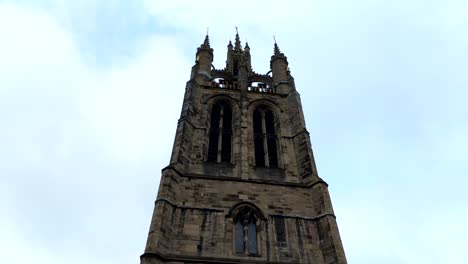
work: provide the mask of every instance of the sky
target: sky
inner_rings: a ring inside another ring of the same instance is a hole
[[[162,168],[168,164],[186,83],[195,59],[196,48],[202,43],[208,27],[216,68],[224,68],[227,42],[234,38],[237,25],[243,45],[247,40],[251,49],[253,69],[266,74],[273,51],[273,34],[288,59],[302,102],[319,174],[328,184],[348,262],[359,264],[436,264],[441,263],[468,264],[468,190],[468,2],[461,0],[381,0],[327,1],[323,0],[259,1],[164,1],[136,0],[130,1],[0,0],[0,262],[14,264],[24,263],[51,264],[61,263],[116,264],[139,263],[139,256],[143,253]]]

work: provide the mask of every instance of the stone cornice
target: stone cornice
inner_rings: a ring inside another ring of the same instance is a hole
[[[162,169],[162,173],[167,170],[172,170],[182,177],[211,180],[222,181],[228,181],[241,182],[258,184],[271,185],[290,187],[305,188],[311,188],[316,185],[322,184],[328,187],[328,185],[325,181],[320,178],[313,182],[306,184],[302,183],[284,182],[268,180],[254,179],[243,179],[236,177],[231,177],[212,175],[190,174],[186,174],[179,172],[174,166],[170,165]]]
[[[168,204],[173,207],[183,209],[189,209],[202,211],[219,212],[227,212],[225,211],[230,209],[228,208],[222,209],[218,208],[200,207],[189,206],[183,205],[182,206],[178,205],[174,202],[169,199],[165,198],[158,198],[155,202],[155,206],[159,203],[164,202]],[[332,213],[326,213],[318,215],[319,216],[310,217],[298,215],[294,215],[280,214],[276,213],[274,214],[266,214],[270,217],[277,217],[288,218],[304,220],[315,221],[325,217],[330,216],[336,219],[336,216]]]
[[[155,251],[154,252],[146,253],[140,256],[140,259],[149,258],[154,258],[166,261],[175,261],[191,263],[224,263],[228,264],[249,263],[257,263],[280,264],[294,264],[298,262],[281,262],[271,261],[261,257],[253,259],[241,258],[236,259],[230,258],[215,257],[201,256],[177,255],[173,254],[163,254],[159,252]]]
[[[292,136],[282,136],[283,138],[287,138],[291,139],[296,137],[304,133],[308,134],[307,135],[311,134],[307,131],[307,129],[302,130],[304,131],[299,132],[296,134]]]
[[[184,209],[190,209],[204,211],[220,212],[224,212],[224,210],[222,209],[202,207],[184,206],[180,206],[175,203],[169,199],[165,198],[159,198],[155,201],[155,205],[158,203],[162,202],[166,202],[167,203],[173,207]]]
[[[184,121],[193,127],[193,128],[201,130],[206,130],[206,128],[204,127],[199,127],[195,125],[184,116],[182,117],[178,120],[178,123],[180,123]]]

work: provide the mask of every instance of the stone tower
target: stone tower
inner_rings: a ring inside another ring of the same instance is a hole
[[[159,190],[151,223],[145,252],[141,257],[141,264],[172,263],[284,263],[345,264],[346,260],[326,183],[318,176],[309,138],[305,125],[300,98],[289,70],[287,59],[275,43],[270,63],[271,70],[266,74],[257,74],[251,67],[250,48],[247,43],[242,47],[238,33],[233,46],[230,41],[227,47],[227,61],[224,69],[215,69],[212,64],[213,52],[207,36],[196,52],[196,61],[187,84],[170,163],[163,169]]]

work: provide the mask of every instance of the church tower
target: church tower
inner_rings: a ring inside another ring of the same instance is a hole
[[[213,53],[208,36],[197,50],[195,64],[192,68],[190,79],[187,83],[170,162],[163,170],[145,251],[141,258],[141,264],[172,263],[283,263],[343,264],[347,263],[326,183],[318,176],[308,132],[306,128],[300,99],[288,66],[287,58],[275,42],[270,64],[271,70],[266,74],[255,73],[251,66],[250,48],[247,42],[243,48],[238,33],[233,44],[229,41],[225,68],[217,69],[212,65]]]

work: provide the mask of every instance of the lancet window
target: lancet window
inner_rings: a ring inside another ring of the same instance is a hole
[[[254,134],[255,156],[255,160],[256,166],[261,167],[269,167],[274,168],[278,167],[277,140],[277,136],[275,130],[275,124],[274,115],[272,111],[268,108],[263,106],[259,106],[254,112],[253,116]]]
[[[225,101],[218,101],[213,107],[211,113],[211,117],[209,134],[208,161],[221,162],[231,162],[231,151],[232,129],[232,111],[230,105]]]
[[[279,217],[274,220],[276,235],[277,242],[286,242],[285,222],[284,219],[285,218],[280,217]]]
[[[259,221],[256,216],[254,209],[248,206],[244,206],[246,207],[241,208],[234,219],[235,221],[235,251],[237,254],[258,255],[257,232],[257,221]]]

